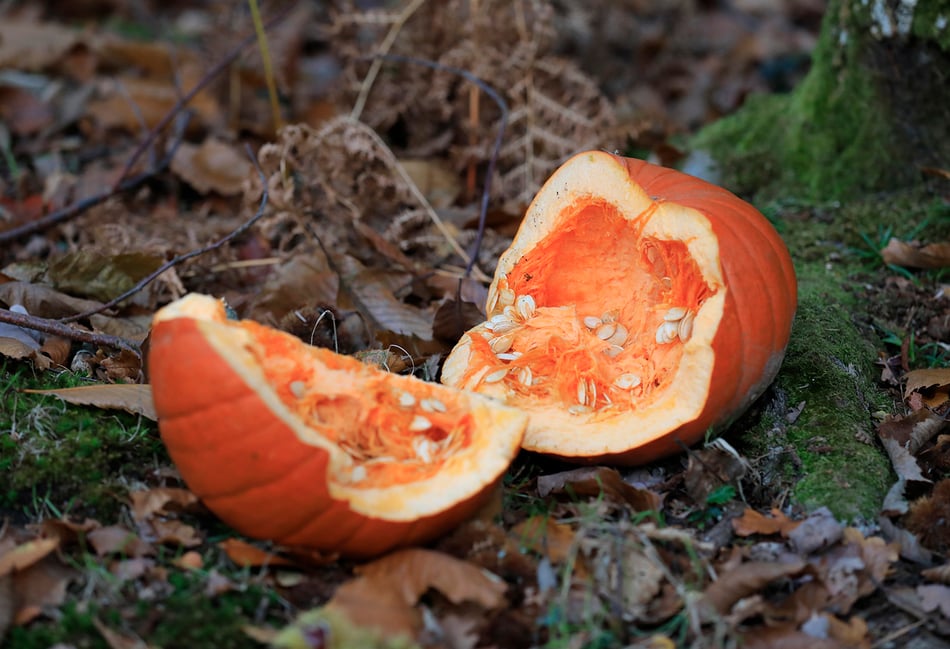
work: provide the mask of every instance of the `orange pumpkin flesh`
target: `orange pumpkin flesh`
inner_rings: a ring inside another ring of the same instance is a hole
[[[149,356],[150,376],[162,439],[186,483],[218,517],[245,535],[354,556],[371,556],[391,548],[431,539],[467,518],[483,504],[519,449],[526,422],[525,414],[485,398],[405,376],[394,375],[324,349],[311,347],[291,336],[250,321],[227,321],[222,302],[206,296],[190,295],[160,310],[154,319]]]
[[[500,398],[531,415],[523,448],[577,461],[639,464],[679,450],[740,415],[774,378],[782,361],[796,305],[796,280],[788,251],[771,225],[757,210],[724,189],[669,169],[600,152],[586,152],[573,157],[554,174],[535,197],[510,248],[502,255],[489,291],[487,321],[464,335],[443,366],[442,383]]]

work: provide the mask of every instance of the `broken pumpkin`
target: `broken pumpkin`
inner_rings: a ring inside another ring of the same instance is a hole
[[[162,439],[188,487],[221,519],[247,536],[352,556],[367,556],[434,538],[474,513],[485,502],[518,451],[526,423],[525,414],[477,394],[467,393],[407,376],[392,374],[323,348],[311,347],[290,335],[251,321],[228,321],[222,302],[194,293],[161,309],[154,318],[149,355],[150,380]]]
[[[642,463],[683,449],[738,417],[766,388],[778,372],[788,340],[797,300],[796,278],[787,248],[764,215],[726,190],[680,172],[602,152],[586,152],[573,157],[551,176],[532,202],[510,248],[501,256],[488,294],[487,321],[466,333],[445,362],[441,380],[447,385],[499,398],[531,415],[523,448],[581,462]]]

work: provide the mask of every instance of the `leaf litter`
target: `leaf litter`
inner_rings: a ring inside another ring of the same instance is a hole
[[[0,68],[34,75],[2,84],[2,116],[12,144],[3,147],[19,166],[4,170],[0,234],[109,189],[129,171],[152,177],[134,192],[118,193],[32,235],[5,240],[0,257],[0,303],[41,319],[67,318],[101,309],[71,325],[79,333],[113,335],[142,345],[153,309],[191,290],[221,294],[237,312],[387,368],[435,378],[440,358],[482,311],[485,281],[541,181],[574,151],[626,143],[668,163],[681,155],[668,139],[732,110],[750,90],[787,82],[749,74],[771,58],[805,56],[813,44],[823,3],[791,2],[782,8],[742,2],[743,19],[713,3],[701,8],[660,1],[625,12],[605,0],[568,7],[555,2],[408,2],[400,12],[334,1],[331,11],[299,6],[272,29],[273,64],[289,125],[274,133],[259,54],[235,57],[229,80],[203,84],[211,61],[225,58],[249,23],[245,15],[215,16],[205,8],[167,15],[184,39],[133,40],[103,26],[95,12],[75,31],[38,8],[14,10],[0,22]],[[885,365],[894,381],[904,381],[910,413],[895,416],[878,429],[899,478],[879,526],[847,527],[820,510],[808,514],[774,500],[743,504],[742,489],[757,479],[746,458],[719,445],[693,451],[685,468],[672,461],[648,476],[604,467],[514,469],[501,510],[464,524],[428,549],[405,549],[363,566],[225,535],[172,473],[155,471],[132,477],[119,520],[80,522],[48,514],[6,524],[0,533],[0,639],[12,626],[56,618],[64,603],[88,596],[110,600],[90,568],[65,560],[91,550],[92,560],[140,597],[165,598],[186,573],[204,572],[203,596],[213,600],[258,583],[288,603],[249,624],[246,637],[298,648],[347,637],[353,646],[501,647],[622,644],[633,647],[703,646],[708,641],[756,646],[866,647],[873,637],[860,606],[882,593],[941,634],[947,632],[947,566],[925,564],[949,551],[950,534],[933,521],[948,520],[950,437],[943,433],[949,378],[933,370],[909,372],[909,349]],[[56,392],[61,398],[148,415],[140,355],[2,323],[0,355],[43,369],[69,367],[99,383]],[[478,196],[502,114],[483,92],[453,74],[405,63],[385,63],[371,82],[367,57],[391,33],[390,52],[466,69],[506,95],[508,128],[493,180],[488,228],[477,251]],[[270,205],[256,226],[235,241],[179,264],[120,304],[107,304],[165,261],[232,233],[255,212],[266,187]],[[890,243],[883,261],[906,266],[945,265],[945,244],[914,245]],[[118,629],[111,618],[92,623],[109,647],[147,646],[149,625]],[[190,120],[132,157],[147,135],[194,88]],[[948,330],[947,310],[935,302],[926,328],[935,341]],[[916,579],[892,583],[896,572],[908,572],[897,552],[921,562]],[[243,151],[243,141],[253,144],[263,180]],[[229,567],[259,571],[252,581],[232,571]],[[718,529],[717,543],[706,541],[707,527]],[[110,604],[135,618],[123,600]],[[171,152],[168,169],[153,165]],[[242,29],[220,29],[227,18]],[[915,290],[895,279],[894,290]],[[474,253],[473,275],[463,272]]]

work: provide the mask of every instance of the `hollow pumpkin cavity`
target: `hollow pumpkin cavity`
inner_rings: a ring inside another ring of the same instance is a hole
[[[462,382],[477,389],[493,382],[507,389],[509,402],[535,411],[552,405],[565,408],[569,414],[602,419],[644,408],[669,386],[679,367],[685,343],[690,340],[696,315],[715,290],[706,282],[685,241],[661,239],[644,233],[659,203],[652,203],[646,211],[629,219],[607,201],[594,201],[587,197],[562,210],[548,235],[534,244],[498,282],[494,303],[489,305],[489,319],[481,333],[471,336],[472,361]]]
[[[376,488],[422,481],[435,475],[446,461],[470,448],[474,423],[470,409],[461,403],[458,395],[437,385],[391,374],[351,358],[300,345],[295,338],[247,320],[243,325],[256,342],[249,349],[279,399],[304,425],[341,450],[344,458],[333,470],[333,481],[354,488]]]

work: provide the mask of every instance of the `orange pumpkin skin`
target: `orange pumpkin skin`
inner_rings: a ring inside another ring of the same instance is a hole
[[[655,374],[648,399],[627,408],[595,399],[594,412],[565,413],[575,394],[562,386],[559,395],[537,398],[538,388],[519,385],[513,375],[523,377],[525,363],[538,384],[538,369],[570,377],[569,369],[538,354],[532,367],[526,350],[503,381],[485,382],[498,363],[487,348],[498,336],[488,322],[467,333],[446,360],[442,379],[444,384],[484,392],[527,410],[531,417],[523,448],[581,462],[642,463],[680,451],[734,420],[768,387],[779,370],[789,338],[797,300],[797,283],[788,250],[770,223],[755,208],[724,189],[674,170],[601,152],[588,152],[576,155],[556,171],[534,199],[510,248],[501,257],[489,292],[487,317],[498,319],[517,296],[530,295],[538,313],[567,306],[578,320],[587,315],[614,314],[629,330],[637,350],[612,348],[617,360],[631,367],[669,362],[670,366]],[[607,389],[607,398],[617,397],[616,383],[631,382],[632,371],[605,383],[596,375],[618,376],[608,362],[581,355],[586,363],[576,374],[588,377],[586,387],[578,386],[576,400]],[[534,334],[517,337],[539,317],[523,321],[515,311],[515,341],[510,351],[521,351],[547,345],[547,357],[574,353]],[[694,323],[686,338],[660,343],[664,318],[682,305]],[[656,331],[656,340],[649,344],[650,331]]]
[[[477,396],[433,391],[446,389],[426,382],[424,390],[472,416],[471,441],[465,451],[447,460],[444,467],[414,485],[381,483],[364,489],[339,484],[332,465],[341,461],[337,443],[322,439],[319,426],[300,421],[276,399],[273,377],[262,381],[257,362],[246,350],[261,345],[255,337],[260,325],[248,335],[242,323],[226,321],[223,306],[213,298],[191,295],[159,312],[153,327],[149,357],[150,376],[162,440],[188,486],[220,519],[247,536],[356,557],[369,557],[396,547],[428,541],[472,515],[488,498],[517,451],[526,421],[523,414]],[[392,386],[399,393],[418,393],[422,380],[393,375],[324,349],[312,348],[285,334],[268,330],[264,335],[283,346],[270,355],[269,362],[279,365],[292,355],[308,357],[296,371],[326,372],[333,368],[344,377],[360,372],[353,381],[357,388],[368,380],[385,390]]]

